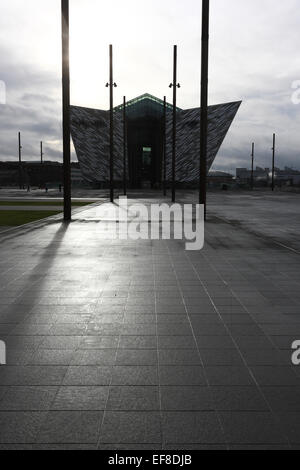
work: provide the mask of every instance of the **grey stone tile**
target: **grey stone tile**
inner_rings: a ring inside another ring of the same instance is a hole
[[[158,336],[165,336],[169,335],[182,336],[187,336],[192,335],[192,331],[190,326],[188,323],[182,324],[183,323],[179,323],[177,324],[158,324],[157,327],[157,332]]]
[[[211,387],[211,391],[213,396],[215,406],[218,411],[269,411],[268,405],[263,396],[256,387],[246,387],[232,386],[230,387]]]
[[[177,365],[201,365],[201,360],[199,356],[198,351],[194,349],[185,349],[177,350],[173,349],[171,350],[163,349],[158,351],[159,363],[161,365],[170,365],[168,366]]]
[[[6,366],[0,369],[0,385],[46,386],[52,386],[61,384],[67,371],[67,367],[59,366]]]
[[[274,445],[269,444],[269,445],[265,444],[247,445],[243,444],[245,445],[231,445],[229,446],[229,450],[242,451],[275,451],[292,450],[290,445],[286,444]]]
[[[154,324],[123,324],[121,329],[120,330],[120,334],[124,336],[151,336],[156,335],[156,325]]]
[[[161,444],[161,431],[160,414],[155,412],[105,412],[104,421],[101,429],[100,442],[102,444],[116,443],[123,444],[151,444]]]
[[[156,315],[144,314],[131,314],[127,313],[129,314],[124,315],[124,324],[125,323],[129,325],[131,324],[135,325],[137,324],[146,325],[150,325],[155,324],[156,320]]]
[[[208,387],[190,386],[172,386],[170,387],[162,386],[160,390],[161,396],[161,402],[162,410],[167,411],[175,411],[179,410],[184,411],[213,411],[215,407],[213,402],[211,393]]]
[[[229,330],[233,337],[240,336],[253,336],[257,337],[258,336],[263,336],[266,334],[265,333],[258,325],[254,324],[253,325],[245,324],[238,325],[234,324],[236,325],[228,325]]]
[[[230,365],[235,366],[244,366],[243,361],[238,351],[237,350],[229,349],[222,350],[220,349],[199,349],[202,361],[204,366],[213,366],[215,365],[226,366]]]
[[[109,396],[107,404],[107,410],[116,411],[159,411],[160,407],[159,400],[159,392],[158,387],[150,386],[112,386],[110,389]]]
[[[1,403],[1,402],[3,399],[8,389],[8,387],[2,386],[0,386],[0,405]]]
[[[6,352],[6,364],[9,366],[29,365],[31,362],[32,358],[35,353],[33,350],[10,349],[9,349]]]
[[[178,443],[183,444],[220,444],[224,443],[224,438],[221,427],[215,412],[163,412],[163,436],[165,444],[174,444]]]
[[[76,350],[80,345],[83,340],[82,336],[73,336],[75,337],[69,336],[47,336],[42,338],[42,340],[39,346],[40,349],[44,349],[51,350],[49,349],[58,350]]]
[[[88,411],[97,410],[105,410],[107,400],[109,391],[109,387],[101,386],[64,386],[59,389],[56,397],[54,402],[51,408],[53,410],[84,410]]]
[[[206,366],[205,369],[208,379],[210,386],[254,386],[255,383],[253,378],[245,367],[231,366]]]
[[[184,444],[178,443],[180,444],[167,444],[163,446],[163,450],[180,451],[226,451],[227,449],[226,445],[218,444],[214,445],[210,444]]]
[[[228,335],[228,332],[224,325],[220,324],[201,324],[193,323],[192,325],[194,333],[197,336],[224,336]]]
[[[151,385],[153,386],[158,384],[158,371],[157,366],[115,366],[113,369],[112,385],[145,386]]]
[[[176,365],[170,366],[164,366],[160,365],[159,370],[159,381],[161,386],[199,386],[206,386],[207,384],[205,377],[204,371],[203,367],[199,366],[180,366]]]
[[[27,444],[34,443],[40,428],[46,416],[46,412],[8,412],[0,411],[0,420],[1,424],[0,429],[0,444]]]
[[[118,347],[119,341],[119,336],[88,336],[83,338],[81,343],[80,344],[80,349],[97,349],[115,349]]]
[[[43,339],[43,336],[7,336],[9,337],[5,337],[6,347],[7,345],[7,351],[15,350],[26,351],[34,351],[38,348],[41,343]]]
[[[281,411],[289,411],[300,412],[300,387],[263,387],[262,390],[267,401],[272,410],[276,412]]]
[[[137,349],[135,350],[119,349],[117,353],[116,365],[133,366],[145,365],[146,366],[153,366],[157,365],[158,359],[156,350],[145,350]]]
[[[14,336],[44,336],[50,333],[51,327],[51,325],[35,325],[37,324],[29,325],[25,325],[19,324],[19,325],[12,329],[11,334]]]
[[[70,366],[67,370],[63,381],[63,385],[76,386],[101,386],[109,385],[111,381],[112,375],[112,367],[108,366]]]
[[[252,445],[261,444],[287,444],[287,440],[276,420],[270,412],[222,412],[220,415],[225,431],[227,442],[231,444],[248,444]]]
[[[298,378],[291,367],[269,366],[251,366],[251,370],[255,378],[260,386],[291,386],[300,387],[300,376]]]
[[[39,430],[36,443],[55,444],[59,443],[62,444],[96,444],[98,440],[103,414],[103,412],[93,411],[49,411],[43,424]]]
[[[189,349],[189,350],[198,348],[193,337],[191,336],[159,336],[158,339],[158,347],[160,350],[165,349],[171,350],[172,349]]]
[[[297,444],[300,448],[300,413],[295,411],[289,412],[279,413],[276,415],[278,420],[279,425],[282,430],[287,436],[289,441],[293,445]]]
[[[241,350],[250,350],[252,349],[256,351],[259,350],[265,350],[274,349],[274,346],[268,337],[264,336],[257,336],[259,337],[251,336],[243,336],[239,337],[235,337],[235,340]]]
[[[148,349],[146,350],[153,349],[157,350],[157,337],[155,336],[122,336],[120,337],[119,348],[122,349]]]
[[[73,356],[71,363],[71,365],[75,365],[82,366],[80,365],[92,366],[96,365],[101,366],[105,366],[114,365],[116,360],[116,350],[106,349],[101,350],[85,350],[77,351]]]
[[[7,388],[7,392],[0,402],[0,410],[7,411],[45,411],[49,410],[55,398],[58,388],[59,387],[34,387],[12,386]]]
[[[31,358],[28,362],[31,365],[49,365],[56,366],[54,365],[68,366],[71,362],[72,358],[74,354],[73,350],[54,350],[52,349],[48,350],[44,349],[40,349],[34,353]]]
[[[291,366],[291,354],[286,355],[283,351],[279,351],[275,349],[261,350],[263,349],[257,350],[248,350],[244,349],[242,354],[244,358],[248,365],[253,366],[251,365],[276,366]]]
[[[233,341],[229,335],[225,336],[197,336],[196,338],[197,344],[199,349],[203,349],[216,350],[218,349],[223,351],[232,349],[236,349],[236,347]]]
[[[95,452],[97,449],[97,445],[95,444],[35,444],[31,446],[31,450],[44,451],[90,451],[94,450]]]

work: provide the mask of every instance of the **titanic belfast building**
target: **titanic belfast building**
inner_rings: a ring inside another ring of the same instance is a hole
[[[160,187],[163,177],[164,142],[166,141],[166,155],[167,181],[171,181],[172,141],[173,106],[167,103],[166,112],[166,123],[164,119],[164,105],[163,101],[149,94],[145,94],[126,103],[126,156],[128,184],[130,188]],[[107,187],[109,183],[110,133],[110,126],[109,111],[71,106],[71,132],[74,145],[83,176],[88,183],[95,187]],[[184,110],[177,107],[176,171],[176,181],[180,186],[197,184],[199,177],[200,132],[200,108],[196,108]],[[208,116],[208,171],[217,155],[217,154],[239,108],[241,102],[233,102],[209,107]],[[114,108],[114,178],[117,186],[123,180],[124,154],[124,136],[123,105]]]

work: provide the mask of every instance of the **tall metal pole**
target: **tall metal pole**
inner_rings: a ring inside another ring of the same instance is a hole
[[[207,152],[208,130],[208,78],[209,56],[209,20],[210,4],[209,0],[202,0],[202,35],[201,58],[201,111],[200,134],[200,162],[199,167],[200,171],[199,186],[199,203],[204,205],[205,220],[206,220],[207,192]]]
[[[275,160],[276,142],[276,135],[274,132],[273,136],[273,140],[272,155],[272,191],[276,190],[275,189]]]
[[[124,95],[123,100],[123,176],[124,194],[126,197],[127,193],[127,137],[126,108],[126,98]]]
[[[40,151],[41,165],[40,176],[41,174],[40,179],[40,188],[42,188],[42,181],[43,173],[42,175],[43,171],[42,172],[43,158],[44,155],[43,150],[43,143],[41,140],[40,145]]]
[[[110,57],[109,73],[110,77],[109,82],[105,86],[110,88],[110,201],[114,203],[114,122],[113,99],[113,88],[117,86],[113,79],[113,47],[111,44],[109,47],[109,59]]]
[[[167,108],[166,103],[166,96],[164,96],[164,100],[163,117],[163,169],[162,167],[163,173],[163,195],[166,196],[167,194],[166,179],[167,159],[167,151],[166,132],[166,119],[167,115],[166,110]]]
[[[254,187],[254,159],[255,149],[255,145],[256,144],[252,143],[252,147],[251,160],[251,188],[253,191]]]
[[[69,56],[69,0],[62,0],[61,4],[62,14],[62,90],[63,112],[63,163],[64,185],[64,220],[67,222],[71,220],[71,164],[70,131],[70,79]]]
[[[173,119],[172,136],[173,134],[172,143],[172,202],[176,202],[176,137],[177,139],[176,133],[176,129],[177,107],[177,88],[180,88],[180,84],[177,83],[177,45],[174,45],[173,71],[173,83],[169,84],[171,89],[173,86]]]
[[[19,131],[18,136],[18,145],[19,163],[19,188],[22,189],[23,189],[23,185],[22,168],[22,151],[21,138],[21,134]]]

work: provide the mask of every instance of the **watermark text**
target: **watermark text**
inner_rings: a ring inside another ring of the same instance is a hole
[[[154,203],[148,204],[138,203],[129,205],[126,197],[120,197],[118,203],[114,205],[108,204],[104,204],[95,208],[95,217],[100,220],[106,221],[110,224],[107,236],[111,239],[130,240],[134,241],[143,240],[178,240],[185,241],[185,249],[188,251],[198,251],[202,249],[204,245],[204,206],[196,204],[175,204],[169,205],[165,203]]]
[[[299,366],[300,364],[300,340],[297,340],[293,342],[292,346],[292,350],[294,351],[292,355],[292,364],[296,366]]]
[[[6,346],[5,342],[1,341],[0,342],[0,366],[2,365],[6,365]]]

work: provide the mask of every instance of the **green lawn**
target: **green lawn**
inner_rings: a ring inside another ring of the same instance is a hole
[[[41,201],[37,200],[27,201],[22,200],[22,201],[17,200],[3,201],[0,200],[0,208],[1,210],[1,206],[63,206],[63,201],[54,201],[56,200],[50,201],[52,200],[46,201]],[[91,204],[96,201],[90,201],[86,200],[88,201],[72,201],[72,206],[77,207],[79,207]]]
[[[23,225],[35,221],[55,215],[61,212],[56,211],[26,211],[8,210],[0,211],[0,226],[9,226],[13,227]]]

